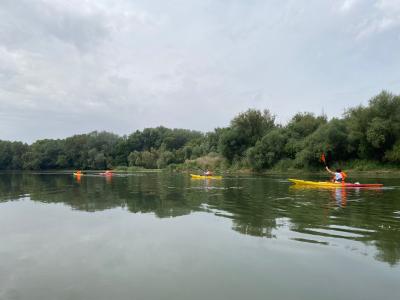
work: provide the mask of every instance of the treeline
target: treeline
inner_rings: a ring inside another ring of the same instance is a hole
[[[39,140],[30,145],[19,142],[0,141],[0,169],[17,170],[15,169],[36,170],[61,169],[109,169],[118,166],[139,166],[147,168],[163,168],[171,163],[182,163],[186,158],[185,147],[188,143],[205,137],[202,133],[194,131],[181,129],[170,129],[162,127],[157,127],[135,132],[128,136],[121,137],[115,134],[107,132],[94,132],[72,136],[65,139],[49,139]]]
[[[84,169],[110,169],[119,166],[153,168],[164,168],[171,165],[203,163],[202,167],[215,167],[212,162],[218,162],[220,166],[261,170],[273,168],[310,168],[320,165],[319,158],[323,151],[330,162],[361,160],[400,165],[400,96],[382,92],[369,101],[368,107],[360,106],[347,110],[343,117],[329,120],[325,115],[317,116],[311,113],[298,113],[284,126],[276,123],[275,118],[268,110],[262,111],[251,109],[236,116],[227,128],[219,128],[207,133],[182,129],[169,129],[164,127],[148,128],[123,137],[107,132],[93,132],[55,140],[51,139],[39,140],[30,145],[19,142],[0,141],[0,169],[7,170]]]

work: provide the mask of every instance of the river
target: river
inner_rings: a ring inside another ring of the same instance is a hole
[[[398,299],[400,291],[400,178],[356,178],[361,182],[379,182],[386,186],[381,189],[321,189],[297,188],[287,181],[288,176],[281,175],[261,176],[228,176],[221,180],[191,180],[187,174],[162,173],[137,173],[107,178],[93,175],[76,178],[66,173],[12,173],[2,172],[0,178],[0,300],[70,300],[186,299],[305,299]]]

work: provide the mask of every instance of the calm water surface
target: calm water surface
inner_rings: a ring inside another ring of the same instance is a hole
[[[325,299],[399,299],[400,291],[400,178],[357,178],[358,182],[383,182],[386,188],[378,190],[356,189],[343,190],[294,188],[283,176],[256,177],[248,176],[226,178],[220,181],[191,180],[186,174],[141,173],[107,179],[95,176],[82,177],[79,181],[68,174],[14,174],[0,173],[0,300],[70,300],[171,299]]]

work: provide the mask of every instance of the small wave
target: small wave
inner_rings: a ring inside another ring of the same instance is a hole
[[[360,228],[348,226],[338,225],[329,225],[328,227],[334,230],[339,230],[343,231],[356,232],[375,233],[376,232],[375,230]]]
[[[335,229],[311,228],[309,228],[305,230],[311,233],[316,233],[325,236],[340,238],[346,238],[355,239],[364,238],[365,236],[359,233],[352,232]]]
[[[328,245],[330,244],[327,242],[314,240],[310,239],[300,238],[291,238],[291,240],[302,242],[315,244]]]

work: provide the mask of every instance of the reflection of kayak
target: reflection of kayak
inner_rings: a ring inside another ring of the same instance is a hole
[[[327,187],[344,188],[348,188],[348,187],[352,188],[356,187],[365,188],[371,187],[372,188],[382,187],[384,185],[382,184],[370,184],[350,183],[343,183],[323,182],[309,181],[294,179],[287,179],[290,181],[294,183],[294,184],[310,186],[321,187]]]
[[[202,175],[190,174],[191,178],[194,179],[222,179],[222,176],[208,176]]]
[[[115,175],[113,173],[109,172],[102,172],[104,173],[99,173],[99,175],[104,176],[110,176]]]

